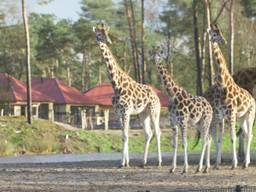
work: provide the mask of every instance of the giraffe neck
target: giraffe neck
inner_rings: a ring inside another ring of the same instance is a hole
[[[214,42],[213,45],[213,50],[216,62],[215,63],[215,73],[216,71],[215,78],[215,83],[220,86],[225,87],[229,84],[233,82],[233,79],[231,75],[228,70],[225,59],[218,44],[219,43]]]
[[[174,97],[178,92],[182,91],[182,88],[177,85],[169,73],[165,65],[161,62],[157,62],[156,65],[157,63],[157,68],[160,75],[162,81],[165,87],[167,92],[170,97]]]
[[[128,78],[132,80],[119,66],[111,51],[108,46],[104,43],[100,43],[99,46],[103,57],[106,63],[109,75],[109,78],[115,91],[121,88],[122,80],[125,75],[127,79]]]

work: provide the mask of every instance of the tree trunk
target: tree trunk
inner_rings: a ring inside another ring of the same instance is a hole
[[[28,20],[26,10],[26,1],[24,0],[22,0],[22,11],[24,28],[26,44],[26,76],[27,94],[27,120],[30,125],[32,122],[32,101],[31,84],[31,75],[30,58],[30,44],[29,31]]]
[[[83,53],[82,67],[81,82],[81,90],[84,91],[85,91],[85,72],[86,58],[86,54],[84,50]]]
[[[231,74],[232,75],[233,75],[234,61],[234,55],[233,57],[234,53],[234,20],[233,3],[234,3],[233,0],[230,0],[229,19],[229,70]]]
[[[136,51],[134,41],[132,25],[132,21],[131,10],[129,5],[128,0],[124,0],[125,9],[127,17],[128,24],[130,36],[130,40],[132,52],[132,57],[134,68],[134,76],[135,80],[138,80],[137,63],[136,60],[136,53],[135,53]]]
[[[72,84],[71,71],[69,65],[67,65],[67,76],[68,82],[68,86],[71,86]]]
[[[141,68],[140,81],[141,83],[145,83],[144,72],[144,0],[141,0]]]
[[[202,36],[201,49],[201,55],[200,53],[201,57],[200,60],[202,69],[201,74],[202,82],[204,81],[205,73],[205,62],[206,50],[206,46],[207,32],[208,31],[204,30],[203,30]],[[206,20],[206,11],[204,11],[203,20],[203,28],[205,29],[206,23],[207,23]],[[202,84],[202,88],[204,91],[204,84]]]
[[[213,68],[213,62],[212,47],[209,36],[208,34],[208,52],[209,72],[208,70],[209,78],[209,86],[210,88],[213,84],[213,77],[214,73]],[[205,0],[205,8],[206,12],[207,24],[207,28],[209,28],[211,23],[210,15],[210,11],[209,4],[208,0]]]
[[[193,19],[194,37],[194,42],[196,58],[197,74],[196,89],[197,95],[202,95],[202,84],[201,71],[202,71],[200,59],[199,37],[198,30],[198,25],[197,21],[198,17],[198,3],[197,5],[196,0],[193,0]]]
[[[139,59],[138,48],[136,38],[136,23],[134,11],[133,1],[131,0],[130,0],[131,14],[132,18],[131,22],[132,26],[133,38],[134,47],[135,51],[135,55],[137,68],[138,76],[138,80],[140,83],[141,70],[140,70],[141,68],[139,63]]]

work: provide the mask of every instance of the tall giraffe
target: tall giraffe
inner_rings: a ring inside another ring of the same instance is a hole
[[[200,172],[202,169],[205,150],[207,150],[206,167],[204,172],[208,172],[210,165],[210,143],[209,130],[212,118],[213,112],[211,106],[205,98],[198,96],[193,96],[186,92],[183,88],[178,86],[174,81],[172,77],[168,72],[167,68],[163,65],[164,55],[164,51],[160,48],[151,50],[151,57],[156,65],[162,81],[165,87],[169,97],[169,107],[171,126],[173,130],[173,145],[174,149],[172,167],[170,172],[174,172],[176,168],[177,151],[178,137],[178,126],[181,130],[182,138],[182,142],[184,149],[184,166],[183,173],[186,173],[188,170],[188,165],[187,142],[187,130],[189,126],[193,126],[197,128],[203,141],[203,146],[200,159],[199,164],[197,171]]]
[[[147,165],[147,160],[148,150],[149,144],[152,137],[152,131],[150,126],[151,122],[153,125],[156,138],[157,142],[158,156],[158,165],[161,166],[162,161],[160,147],[160,139],[161,131],[159,126],[160,110],[160,101],[158,97],[154,91],[148,86],[143,84],[140,84],[135,81],[127,74],[120,68],[110,49],[106,43],[112,43],[108,35],[109,28],[103,23],[99,23],[93,29],[96,35],[96,39],[102,54],[107,66],[109,77],[113,87],[115,95],[112,99],[113,105],[115,109],[121,120],[123,127],[122,131],[123,143],[123,153],[121,167],[129,167],[128,134],[130,115],[139,114],[140,119],[143,121],[143,125],[145,137],[145,143],[144,158],[143,165]]]
[[[234,81],[241,87],[245,89],[251,94],[253,95],[256,100],[256,67],[251,67],[249,68],[245,68],[238,71],[233,75]]]
[[[221,32],[216,24],[212,24],[208,31],[213,48],[214,55],[216,60],[214,65],[215,71],[215,84],[207,90],[204,95],[211,104],[213,108],[214,114],[212,123],[211,128],[213,135],[216,147],[216,167],[217,169],[221,161],[221,153],[222,139],[224,131],[224,119],[227,119],[231,134],[232,149],[233,153],[232,168],[236,168],[238,163],[237,159],[236,148],[236,132],[235,127],[237,120],[240,124],[243,131],[244,136],[247,141],[245,159],[244,163],[244,167],[248,167],[250,160],[250,148],[252,137],[252,130],[255,112],[255,101],[248,91],[244,89],[239,87],[234,81],[227,68],[225,59],[223,55],[219,46],[219,43],[225,43],[225,40]],[[220,124],[219,136],[217,138],[217,128]]]

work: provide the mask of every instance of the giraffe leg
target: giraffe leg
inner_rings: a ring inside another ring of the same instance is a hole
[[[159,124],[160,112],[160,105],[157,111],[153,114],[151,114],[151,121],[154,127],[154,130],[156,138],[157,143],[158,159],[158,166],[161,167],[162,163],[161,148],[161,141],[160,143],[161,132]]]
[[[205,154],[205,151],[206,149],[208,154],[209,136],[209,129],[211,124],[212,116],[213,115],[208,115],[210,116],[205,116],[205,118],[203,118],[199,124],[199,127],[198,127],[201,134],[201,136],[203,143],[201,155],[198,167],[197,172],[201,172],[203,167],[203,162]]]
[[[175,171],[176,167],[177,155],[178,139],[178,128],[179,127],[175,126],[173,128],[173,155],[172,168],[170,170],[171,174],[172,173]]]
[[[145,166],[147,164],[148,150],[150,142],[151,139],[153,134],[152,133],[150,125],[150,117],[145,115],[146,114],[142,114],[141,113],[140,118],[143,122],[143,126],[144,130],[145,140],[144,153],[143,166]]]
[[[182,130],[182,143],[184,150],[184,166],[183,173],[187,173],[188,169],[188,151],[187,147],[188,149],[187,144],[187,127],[185,126],[183,126],[181,132]]]
[[[206,155],[207,155],[206,160],[206,166],[204,172],[204,173],[208,173],[210,168],[210,156],[211,142],[211,138],[212,137],[208,136],[208,141]]]
[[[235,131],[236,118],[234,112],[233,112],[230,117],[231,133],[231,140],[232,146],[233,156],[232,165],[232,169],[236,168],[237,166],[238,161],[237,160],[236,145],[236,129]]]
[[[204,135],[202,135],[203,143],[203,145],[200,158],[199,164],[197,170],[197,172],[201,172],[202,171],[203,163],[205,152],[205,150],[207,146],[208,142],[208,138],[206,134],[204,132]]]
[[[216,161],[217,168],[221,163],[222,149],[222,145],[224,130],[224,119],[222,119],[219,124],[220,129],[218,142],[217,145],[217,163]]]
[[[124,115],[122,119],[123,125],[123,153],[122,162],[121,166],[124,167],[129,167],[129,157],[128,140],[128,134],[129,124],[130,116],[128,115]]]
[[[217,129],[218,121],[216,117],[214,115],[210,126],[210,129],[211,133],[215,146],[215,152],[216,152],[215,156],[216,160],[215,165],[215,169],[218,169],[219,164],[217,163],[218,151],[218,144]]]
[[[247,168],[249,166],[250,160],[250,148],[253,135],[252,132],[254,119],[255,117],[255,104],[249,112],[248,118],[246,120],[247,129],[247,133],[245,135],[247,140],[246,151],[245,159],[244,164],[244,168]]]

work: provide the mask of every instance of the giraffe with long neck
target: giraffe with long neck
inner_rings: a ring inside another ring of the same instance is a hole
[[[214,55],[215,59],[214,70],[215,68],[215,84],[207,90],[204,95],[211,104],[213,108],[214,114],[212,123],[211,128],[215,143],[216,147],[216,167],[218,167],[221,161],[221,151],[222,141],[224,130],[224,119],[227,119],[228,124],[230,128],[231,138],[233,157],[232,164],[232,168],[236,168],[238,163],[237,159],[236,148],[236,132],[235,127],[237,120],[240,124],[243,131],[243,134],[247,142],[246,145],[246,152],[244,164],[244,167],[248,167],[250,160],[250,148],[252,137],[252,130],[255,112],[255,101],[248,91],[244,89],[239,87],[234,81],[227,68],[226,62],[224,57],[219,46],[219,43],[225,43],[225,40],[221,32],[216,24],[212,24],[210,29],[208,31],[213,48]],[[220,124],[219,136],[217,138],[217,128]]]
[[[172,167],[170,172],[174,172],[176,168],[178,139],[178,128],[182,129],[181,130],[183,149],[184,147],[184,166],[183,173],[186,173],[188,171],[187,136],[187,129],[191,126],[196,127],[203,141],[203,145],[200,159],[199,164],[197,171],[199,172],[202,170],[204,155],[207,149],[205,173],[209,171],[210,165],[210,143],[209,130],[212,118],[213,112],[211,106],[205,98],[197,96],[193,96],[181,87],[176,84],[172,77],[163,63],[164,59],[164,52],[161,48],[151,50],[151,57],[156,65],[162,81],[168,94],[169,98],[169,107],[171,126],[173,130],[173,147],[174,149],[173,154],[173,158]]]
[[[256,67],[251,67],[249,68],[245,68],[238,71],[233,75],[234,80],[237,84],[238,85],[243,88],[247,90],[250,94],[254,96],[255,100],[256,98]]]
[[[121,167],[129,167],[128,133],[129,127],[130,115],[138,114],[143,123],[144,132],[145,136],[145,141],[144,158],[143,165],[147,164],[148,149],[150,141],[152,137],[152,132],[150,124],[153,124],[155,136],[156,136],[158,153],[158,165],[161,166],[162,161],[160,147],[160,137],[161,133],[159,125],[160,111],[161,106],[160,101],[156,93],[152,89],[152,88],[146,85],[138,83],[134,80],[120,68],[110,49],[106,43],[112,43],[108,35],[108,29],[104,23],[98,23],[96,27],[94,27],[94,31],[96,35],[96,39],[102,54],[107,66],[110,81],[114,90],[115,95],[112,99],[113,105],[117,114],[120,117],[123,128],[122,130],[123,146],[123,153]]]

